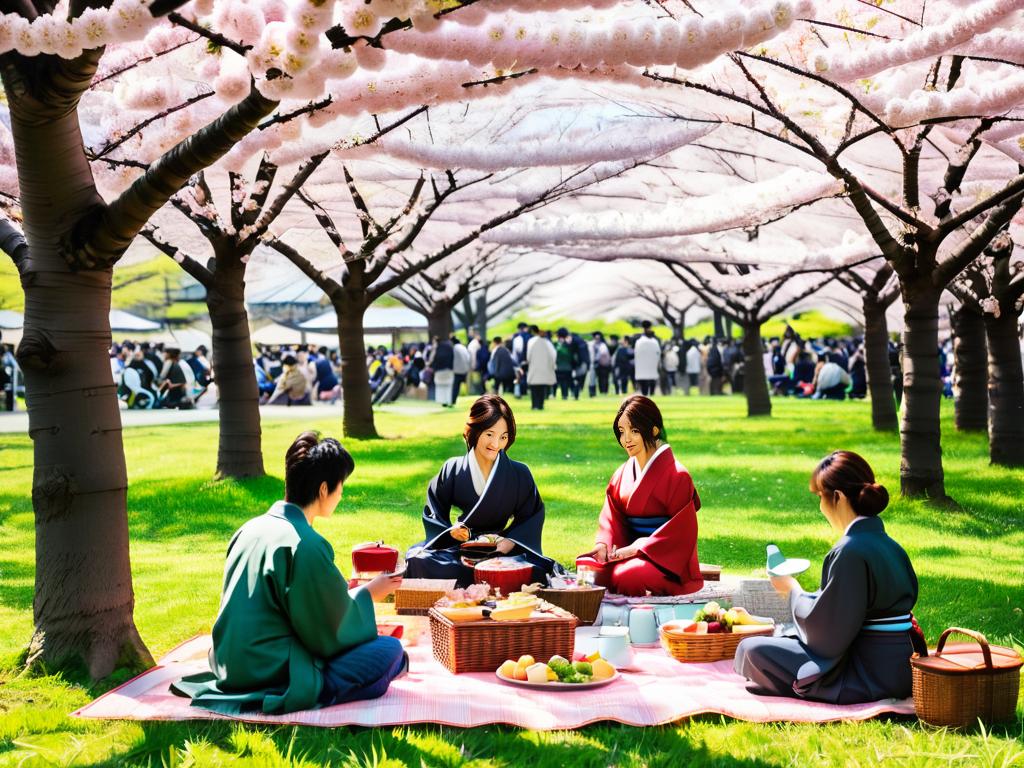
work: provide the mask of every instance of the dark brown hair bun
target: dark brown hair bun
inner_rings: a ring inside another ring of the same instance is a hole
[[[874,482],[864,484],[852,505],[857,514],[867,516],[877,516],[887,507],[889,500],[889,495],[886,487]]]
[[[811,491],[817,493],[832,493],[839,491],[849,499],[852,509],[858,516],[878,516],[888,505],[889,495],[885,487],[877,483],[873,471],[864,458],[852,451],[836,451],[822,459],[812,474],[810,484]]]

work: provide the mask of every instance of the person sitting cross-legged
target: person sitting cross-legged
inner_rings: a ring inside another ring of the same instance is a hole
[[[272,715],[382,696],[393,680],[408,669],[408,658],[397,638],[378,636],[373,603],[393,593],[401,583],[401,577],[385,573],[350,591],[335,562],[332,546],[312,528],[316,517],[331,517],[341,498],[343,484],[355,468],[351,455],[334,438],[321,439],[316,432],[303,432],[286,453],[285,500],[274,503],[266,513],[247,522],[234,535],[228,548],[220,610],[213,628],[213,646],[209,656],[211,671],[183,678],[171,687],[176,694],[191,697],[193,705],[229,714],[255,710]]]
[[[925,649],[924,638],[911,613],[918,596],[918,580],[906,551],[886,533],[879,515],[888,504],[888,494],[862,456],[848,451],[837,451],[822,459],[812,475],[809,489],[819,497],[821,512],[841,538],[824,558],[820,589],[806,593],[792,576],[772,576],[772,585],[790,602],[795,630],[791,636],[746,638],[739,644],[734,662],[734,670],[748,679],[757,693],[844,704],[861,703],[887,698],[903,698],[912,694],[911,654]]]

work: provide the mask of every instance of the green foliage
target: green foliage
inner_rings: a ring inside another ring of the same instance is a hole
[[[0,309],[22,312],[24,311],[24,296],[15,264],[0,250]]]
[[[634,326],[626,320],[616,320],[610,321],[598,319],[588,320],[561,317],[553,318],[542,317],[528,311],[520,313],[493,326],[488,326],[488,336],[492,338],[498,336],[507,339],[517,332],[517,323],[522,322],[536,325],[543,330],[550,330],[554,341],[554,335],[558,328],[565,327],[571,332],[579,334],[589,339],[593,331],[601,331],[606,339],[613,334],[620,337],[637,335],[643,331],[638,325]],[[661,339],[669,339],[673,333],[667,326],[655,325],[654,332]]]
[[[853,331],[851,324],[836,320],[816,310],[799,312],[794,315],[782,315],[774,317],[762,325],[761,332],[763,338],[782,337],[787,321],[803,339],[829,337],[838,338],[852,335]],[[706,336],[714,335],[713,321],[709,319],[686,328],[686,336],[702,340]],[[742,331],[734,325],[733,334],[737,337],[742,336]]]
[[[31,635],[33,579],[32,449],[29,437],[2,435],[0,448],[0,765],[93,765],[212,766],[233,761],[253,766],[555,766],[727,766],[734,768],[777,766],[1024,766],[1024,725],[1019,708],[1016,723],[964,734],[926,727],[909,717],[826,725],[750,724],[711,715],[660,728],[636,729],[607,723],[572,732],[538,733],[495,727],[466,730],[433,726],[375,729],[264,728],[223,722],[143,723],[80,721],[66,715],[113,685],[109,682],[87,687],[59,676],[26,678],[16,675],[17,655]],[[699,514],[701,561],[721,564],[730,573],[763,575],[765,541],[774,540],[784,552],[820,563],[834,539],[806,486],[816,459],[838,446],[864,453],[895,497],[898,486],[899,449],[896,436],[871,431],[868,403],[775,400],[773,419],[746,419],[743,398],[660,398],[676,454],[694,475],[704,506]],[[271,477],[247,481],[213,481],[217,427],[211,424],[132,428],[125,431],[137,625],[156,658],[193,634],[209,630],[217,608],[225,544],[237,526],[263,510],[281,494],[284,449],[302,428],[340,434],[340,411],[324,407],[308,409],[308,420],[266,420],[263,444]],[[967,624],[1003,644],[1024,638],[1024,501],[1020,472],[989,466],[984,435],[955,433],[948,402],[942,412],[947,489],[964,507],[955,513],[896,498],[884,516],[888,530],[906,547],[917,569],[922,590],[916,613],[933,643],[944,627]],[[445,458],[461,452],[465,400],[452,412],[405,400],[378,411],[377,422],[385,441],[346,440],[357,464],[336,516],[316,524],[336,548],[339,565],[347,572],[351,544],[380,537],[401,548],[417,539],[426,484]],[[543,413],[516,407],[519,434],[511,455],[530,464],[547,506],[546,551],[566,564],[591,541],[607,478],[623,457],[608,428],[618,401],[607,397],[576,402],[553,401]],[[817,586],[813,570],[799,578],[806,588]]]

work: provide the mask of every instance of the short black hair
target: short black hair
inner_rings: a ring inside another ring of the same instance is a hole
[[[354,460],[347,450],[334,438],[321,438],[320,433],[313,431],[306,431],[299,435],[288,449],[285,459],[285,501],[301,507],[307,506],[317,499],[321,485],[326,482],[328,491],[332,492],[351,475],[355,468]]]
[[[505,420],[508,433],[508,442],[506,446],[506,450],[510,449],[515,442],[516,434],[516,424],[511,408],[503,398],[495,394],[485,394],[477,399],[471,407],[464,431],[464,438],[468,449],[474,449],[481,435],[496,424],[501,418]]]

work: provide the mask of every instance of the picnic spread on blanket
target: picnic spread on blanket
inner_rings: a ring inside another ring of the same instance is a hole
[[[591,548],[578,556],[573,573],[543,554],[544,503],[528,467],[506,456],[515,439],[515,422],[507,402],[493,394],[474,402],[465,428],[467,454],[448,460],[428,486],[422,517],[425,538],[404,554],[380,541],[353,547],[350,581],[335,566],[333,547],[313,528],[313,520],[333,514],[355,462],[338,441],[308,431],[299,436],[286,455],[286,498],[238,529],[228,548],[221,605],[210,637],[196,638],[164,663],[78,711],[78,716],[171,719],[230,717],[244,720],[330,725],[434,722],[465,726],[502,722],[532,728],[571,728],[602,720],[650,726],[709,711],[752,720],[820,721],[915,713],[930,723],[954,726],[1013,719],[1022,657],[967,629],[949,628],[932,656],[913,614],[919,587],[910,559],[878,518],[889,497],[862,456],[839,450],[819,461],[809,483],[825,518],[840,536],[823,560],[819,589],[807,592],[794,577],[809,567],[808,559],[786,557],[775,543],[765,542],[765,579],[731,575],[698,560],[697,517],[702,502],[689,472],[674,458],[657,405],[641,395],[625,399],[612,425],[629,458],[611,475]],[[972,642],[945,645],[950,633],[966,634]]]

